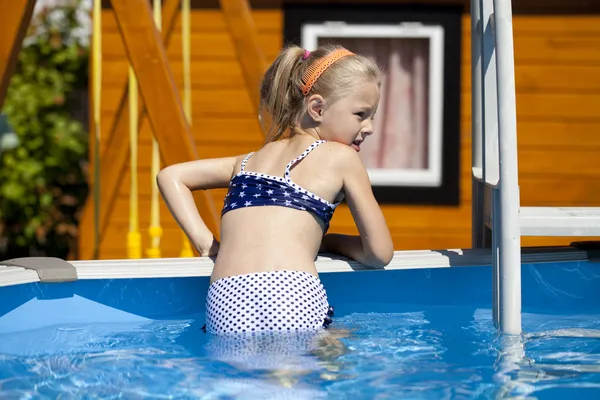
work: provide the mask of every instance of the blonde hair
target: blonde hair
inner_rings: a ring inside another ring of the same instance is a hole
[[[300,88],[302,84],[301,78],[306,70],[313,62],[343,47],[328,45],[321,46],[313,52],[304,60],[305,51],[297,46],[290,46],[283,49],[273,63],[264,74],[260,89],[261,105],[259,112],[259,118],[266,134],[266,143],[278,140],[288,131],[290,135],[294,135],[294,128],[305,107],[305,99],[309,96],[304,96]],[[380,86],[381,73],[379,67],[366,57],[356,54],[339,59],[326,69],[314,84],[309,94],[318,94],[322,96],[331,104],[348,94],[360,83],[374,81]],[[268,125],[265,120],[265,111],[270,119]]]

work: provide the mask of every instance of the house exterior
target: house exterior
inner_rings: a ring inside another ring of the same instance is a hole
[[[421,65],[422,108],[402,109],[402,97],[390,98],[388,104],[394,106],[385,118],[396,117],[395,127],[422,112],[421,135],[412,142],[417,150],[407,152],[402,141],[396,138],[397,150],[387,142],[389,165],[379,168],[376,160],[369,161],[373,175],[374,189],[392,233],[396,250],[471,247],[471,68],[469,3],[462,1],[381,1],[376,4],[366,1],[265,1],[250,1],[259,46],[266,62],[270,63],[285,43],[293,42],[308,47],[324,40],[350,40],[359,49],[370,36],[356,27],[363,24],[372,33],[380,25],[387,25],[390,38],[397,40],[418,37],[423,46],[415,44],[411,54],[424,53],[413,65]],[[600,7],[595,1],[573,0],[520,0],[513,5],[518,131],[519,173],[521,204],[525,206],[588,206],[600,204],[600,36]],[[192,130],[198,154],[202,158],[244,154],[261,146],[263,137],[241,63],[226,20],[217,1],[192,0],[191,33]],[[101,138],[108,137],[128,78],[128,63],[124,46],[112,11],[107,4],[102,14],[102,47]],[[104,259],[126,258],[129,220],[129,170],[126,166],[119,182],[116,199],[109,211],[107,227],[103,233],[98,257]],[[140,224],[144,249],[150,245],[146,229],[150,222],[151,166],[151,128],[147,118],[140,120],[139,159],[138,163]],[[160,200],[161,257],[177,257],[182,250],[181,231]],[[181,21],[176,17],[172,35],[166,49],[171,72],[181,93],[183,81]],[[356,233],[347,205],[340,205],[333,219],[329,232]],[[522,246],[567,244],[578,239],[561,237],[542,238],[522,237]],[[92,235],[81,235],[80,258],[87,258],[93,245]],[[385,72],[392,74],[395,60],[386,58],[394,52],[388,47],[379,52],[388,67]],[[225,189],[208,193],[218,210],[222,205]],[[82,220],[81,232],[93,231],[92,218]],[[378,43],[388,40],[385,31],[377,36]],[[403,164],[393,164],[402,152]],[[108,141],[101,139],[101,151],[105,150]],[[387,127],[391,139],[398,131]],[[424,155],[419,159],[408,159],[416,153]]]

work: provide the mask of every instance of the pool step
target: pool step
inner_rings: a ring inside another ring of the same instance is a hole
[[[519,212],[519,221],[521,236],[600,236],[600,207],[520,207]],[[492,225],[488,213],[486,213],[486,225],[491,229]]]
[[[520,218],[521,236],[600,236],[600,207],[520,207]]]

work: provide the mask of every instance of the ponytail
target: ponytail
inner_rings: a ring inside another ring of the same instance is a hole
[[[293,45],[282,50],[274,62],[265,73],[261,85],[260,93],[261,99],[261,109],[259,115],[262,124],[266,134],[266,143],[278,140],[287,130],[293,128],[299,113],[302,109],[304,99],[296,83],[304,51],[299,47]],[[270,120],[267,125],[262,111],[268,112]]]

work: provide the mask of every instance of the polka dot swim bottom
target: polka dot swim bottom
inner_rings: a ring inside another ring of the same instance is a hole
[[[214,334],[263,332],[268,331],[308,331],[326,327],[331,321],[333,310],[329,305],[324,287],[316,276],[306,272],[282,270],[278,271],[253,273],[222,278],[212,283],[209,288],[206,303],[206,331]]]

